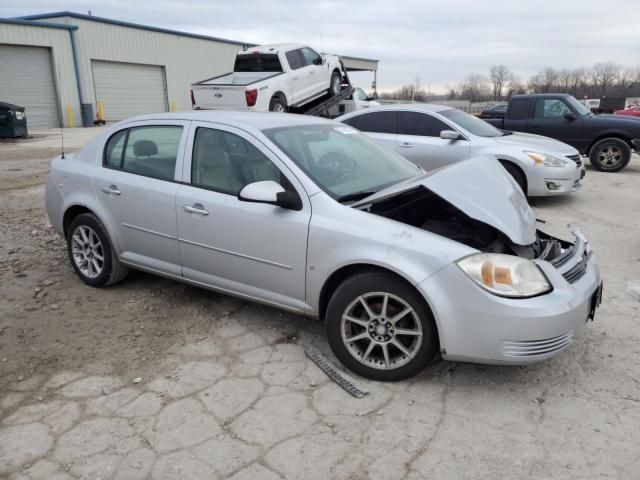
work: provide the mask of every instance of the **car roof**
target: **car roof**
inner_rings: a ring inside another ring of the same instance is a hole
[[[291,43],[281,43],[279,44],[269,44],[252,47],[237,53],[239,54],[262,53],[276,53],[282,50],[288,50],[306,47],[307,45],[303,44]]]
[[[330,123],[335,123],[327,119],[319,117],[296,114],[292,114],[268,112],[234,111],[214,110],[194,110],[196,111],[174,112],[141,115],[124,120],[123,123],[143,121],[155,121],[160,122],[168,120],[198,121],[218,123],[239,128],[251,127],[261,130],[291,126]]]
[[[450,106],[422,103],[395,103],[393,104],[389,104],[358,110],[344,115],[338,118],[346,118],[363,114],[380,111],[390,111],[399,110],[421,112],[437,113],[450,110],[454,110],[454,108]]]

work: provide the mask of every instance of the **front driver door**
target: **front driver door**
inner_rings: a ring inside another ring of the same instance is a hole
[[[311,213],[309,200],[301,185],[281,161],[261,143],[241,130],[217,124],[193,122],[190,132],[185,160],[183,183],[178,189],[176,207],[180,253],[184,278],[277,305],[300,310],[304,309],[307,234]],[[273,180],[298,193],[302,201],[302,209],[298,211],[286,209],[273,205],[240,201],[236,196],[244,185],[260,180]]]
[[[397,152],[409,160],[428,171],[448,165],[468,158],[470,153],[470,142],[465,139],[451,140],[439,138],[442,130],[456,130],[437,118],[426,113],[409,111],[399,111],[398,119]]]
[[[544,98],[535,100],[533,116],[528,123],[528,131],[531,133],[549,137],[559,140],[580,149],[584,148],[582,137],[583,121],[563,99],[559,98]],[[572,120],[565,118],[566,113],[574,114],[576,118]]]

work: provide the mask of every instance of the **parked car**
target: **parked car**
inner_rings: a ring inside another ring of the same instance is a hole
[[[339,57],[332,55],[322,55],[306,45],[298,44],[279,44],[254,47],[237,52],[233,72],[205,80],[192,85],[191,96],[193,109],[223,109],[285,112],[292,107],[299,107],[325,95],[336,95],[340,90],[344,74]]]
[[[70,262],[82,282],[99,288],[123,280],[129,267],[324,320],[330,346],[342,364],[365,377],[381,380],[399,380],[419,373],[439,351],[446,359],[501,364],[523,364],[550,358],[573,342],[597,307],[601,293],[599,268],[586,238],[574,228],[575,244],[554,238],[536,229],[536,220],[521,191],[497,161],[475,158],[428,173],[346,125],[309,116],[242,112],[176,112],[137,117],[112,126],[75,155],[53,159],[45,193],[50,224],[66,238]]]
[[[485,119],[486,118],[504,118],[507,108],[507,104],[500,104],[502,105],[497,105],[483,111],[479,114],[479,118]]]
[[[499,160],[527,196],[544,196],[564,194],[578,190],[585,172],[579,153],[575,148],[556,140],[536,135],[507,132],[494,127],[476,117],[451,107],[425,104],[409,104],[405,105],[390,105],[344,115],[336,119],[357,129],[426,170],[431,170],[478,155],[487,154]]]
[[[640,117],[640,105],[635,105],[637,106],[632,106],[629,108],[622,110],[618,110],[613,113],[616,115],[623,115],[635,117]]]
[[[514,95],[509,101],[507,112],[504,119],[486,119],[486,121],[499,128],[512,131],[533,133],[557,139],[578,149],[581,154],[589,156],[591,165],[599,171],[616,172],[626,167],[630,160],[632,149],[640,152],[640,123],[634,119],[611,115],[594,115],[571,95],[563,94]]]
[[[340,106],[344,105],[344,113],[349,113],[353,111],[361,110],[382,105],[372,97],[369,97],[363,89],[359,87],[354,87],[352,95],[347,99],[340,102]]]

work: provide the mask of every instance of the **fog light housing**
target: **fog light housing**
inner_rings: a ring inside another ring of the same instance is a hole
[[[548,190],[553,191],[558,191],[571,186],[571,180],[561,179],[545,179],[546,187],[547,185]]]

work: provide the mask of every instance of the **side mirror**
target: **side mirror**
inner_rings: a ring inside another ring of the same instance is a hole
[[[564,113],[564,118],[567,120],[572,121],[576,119],[576,117],[574,113],[569,111]]]
[[[238,195],[240,201],[269,204],[292,210],[302,210],[302,203],[297,193],[290,191],[286,191],[281,185],[276,182],[271,180],[261,181],[251,183],[242,188]]]
[[[440,137],[441,139],[450,140],[456,140],[460,139],[460,135],[457,131],[451,130],[444,130],[440,132]]]
[[[324,65],[325,61],[326,60],[322,57],[318,57],[313,60],[313,64],[318,66],[320,65]]]

